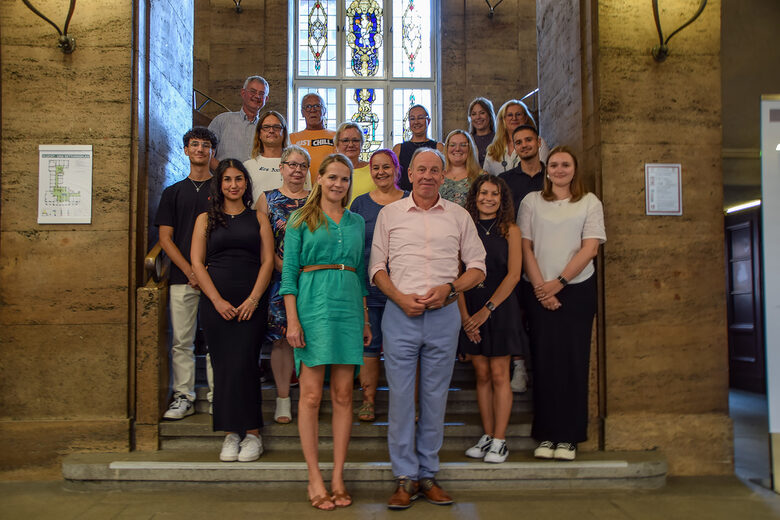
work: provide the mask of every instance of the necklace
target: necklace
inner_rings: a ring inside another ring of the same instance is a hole
[[[188,178],[191,182],[195,188],[197,193],[199,192],[203,185],[208,179],[204,180],[199,183],[197,183],[192,179],[189,176]]]
[[[497,220],[498,219],[493,219],[493,221],[489,227],[487,228],[484,227],[479,221],[477,222],[480,227],[485,231],[486,235],[490,235],[490,232],[495,224]]]
[[[233,219],[237,216],[243,214],[246,209],[245,207],[244,209],[239,212],[240,213],[233,214],[229,213],[226,211],[223,212],[227,215],[228,215]]]

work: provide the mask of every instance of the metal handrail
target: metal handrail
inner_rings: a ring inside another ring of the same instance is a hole
[[[167,278],[169,270],[170,261],[164,253],[160,243],[158,241],[147,254],[144,259],[144,269],[150,279],[157,283]]]
[[[539,88],[537,88],[524,95],[521,99],[522,102],[526,104],[534,117],[534,118],[538,126],[539,120]]]
[[[199,90],[193,87],[193,110],[200,112],[208,103],[212,102],[224,109],[224,111],[231,111],[228,107]],[[198,93],[206,99],[199,106],[197,103],[197,97]]]

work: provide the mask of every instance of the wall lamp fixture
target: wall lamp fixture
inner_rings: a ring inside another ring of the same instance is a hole
[[[499,0],[495,5],[491,5],[489,0],[485,0],[485,1],[489,8],[488,18],[492,18],[494,15],[494,10],[501,4],[503,0]]]
[[[239,14],[243,12],[243,9],[240,4],[242,0],[233,0],[233,1],[235,5],[235,12]]]
[[[53,26],[57,31],[59,35],[59,40],[58,47],[62,49],[63,53],[69,54],[73,52],[75,48],[75,38],[67,34],[69,24],[73,14],[75,6],[75,0],[71,0],[69,9],[63,30],[62,30],[52,21],[35,8],[28,0],[22,0],[25,5],[34,13]]]
[[[659,13],[658,0],[652,0],[655,22],[659,37],[659,45],[654,46],[652,50],[652,54],[655,60],[659,62],[662,62],[668,57],[669,51],[667,44],[672,37],[697,19],[704,9],[707,3],[707,0],[702,0],[698,9],[691,19],[690,19],[677,29],[675,30],[664,40],[663,32],[661,26]]]

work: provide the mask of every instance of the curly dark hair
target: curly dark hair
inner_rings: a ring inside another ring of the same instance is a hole
[[[484,184],[489,183],[498,187],[500,195],[500,203],[496,217],[499,229],[505,238],[508,236],[509,229],[515,221],[515,210],[510,188],[504,180],[496,176],[484,174],[478,177],[471,185],[466,199],[465,208],[470,214],[475,223],[479,220],[479,215],[476,202],[479,191]]]
[[[224,215],[224,195],[221,187],[224,175],[227,169],[232,168],[239,170],[244,176],[246,180],[246,189],[242,198],[245,207],[251,208],[253,204],[252,185],[251,177],[241,161],[234,159],[228,158],[221,161],[216,168],[213,179],[211,183],[211,194],[209,198],[210,203],[208,211],[207,236],[219,225],[223,227],[227,227],[227,222]]]

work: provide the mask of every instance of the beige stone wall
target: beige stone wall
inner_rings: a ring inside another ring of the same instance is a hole
[[[134,412],[133,335],[137,250],[144,251],[149,198],[156,201],[162,180],[182,172],[180,135],[191,125],[190,99],[192,68],[192,3],[177,1],[131,3],[111,0],[98,5],[79,3],[68,32],[76,38],[76,52],[66,56],[57,47],[56,31],[19,2],[3,1],[0,5],[2,120],[0,235],[0,352],[0,475],[11,478],[59,474],[58,458],[72,451],[119,451],[131,448],[131,423]],[[92,225],[37,225],[38,144],[91,144],[93,149]],[[45,14],[60,24],[65,20],[67,4],[48,0],[34,3]],[[134,51],[138,54],[142,90],[135,92]],[[133,34],[135,7],[142,13],[142,37]],[[146,195],[147,180],[153,195]]]
[[[0,214],[0,328],[0,444],[0,472],[24,473],[31,466],[52,464],[57,456],[78,449],[128,450],[128,332],[130,285],[130,244],[132,128],[132,4],[114,0],[96,6],[81,4],[68,30],[77,40],[75,53],[66,56],[56,47],[56,31],[18,2],[3,1],[0,8],[2,78],[2,207]],[[92,144],[94,153],[92,225],[37,225],[38,144]],[[37,8],[61,24],[66,15],[67,4],[50,0],[37,2]]]
[[[194,86],[225,105],[231,110],[237,110],[241,107],[240,90],[246,77],[253,75],[262,75],[269,83],[269,97],[266,108],[276,110],[283,114],[287,114],[288,56],[288,2],[284,0],[266,0],[259,2],[246,2],[242,5],[243,13],[237,14],[232,0],[195,0],[194,69]],[[203,111],[212,118],[223,110],[215,106],[208,105]]]
[[[544,37],[572,33],[557,60],[542,60],[540,78],[546,132],[584,150],[604,204],[608,241],[603,249],[603,359],[602,388],[606,392],[604,446],[607,450],[660,448],[668,454],[671,474],[722,474],[732,472],[732,433],[727,411],[728,378],[726,348],[721,166],[720,2],[710,2],[701,18],[671,41],[672,53],[665,63],[655,63],[649,52],[657,40],[650,2],[609,0],[594,3],[584,1],[570,10],[556,2],[539,0],[540,51],[556,46]],[[683,217],[646,217],[644,199],[644,164],[654,162],[682,163]],[[667,5],[661,20],[667,34],[691,15],[696,6],[690,2]],[[557,97],[544,98],[550,83]],[[560,113],[566,113],[567,121],[554,125]],[[576,108],[576,99],[581,98],[583,109]]]
[[[467,128],[466,113],[469,101],[480,94],[491,99],[497,109],[507,99],[521,97],[536,87],[536,41],[534,0],[504,0],[491,19],[486,4],[446,0],[441,1],[441,41],[442,138],[452,129]],[[267,107],[287,115],[288,55],[288,1],[274,0],[242,5],[244,12],[238,15],[231,0],[195,0],[195,86],[235,111],[240,107],[239,89],[244,79],[251,74],[262,74],[270,84],[270,94]],[[220,110],[207,106],[205,112],[213,117]]]

